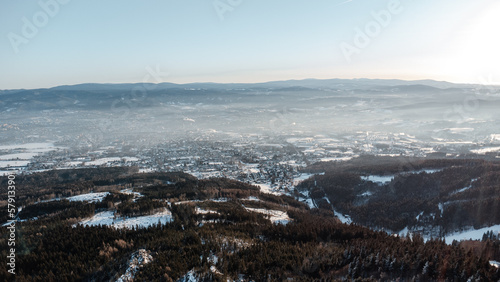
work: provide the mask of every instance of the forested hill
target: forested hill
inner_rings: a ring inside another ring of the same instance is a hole
[[[339,212],[349,215],[354,222],[373,228],[390,230],[396,233],[404,229],[432,237],[442,237],[452,233],[468,229],[478,229],[500,224],[500,162],[496,160],[470,159],[414,159],[410,161],[399,158],[381,158],[366,157],[343,163],[318,163],[310,166],[306,171],[315,172],[323,171],[324,175],[318,175],[301,183],[297,191],[307,192],[318,206],[330,210],[334,208]]]
[[[418,235],[399,238],[383,232],[376,232],[362,226],[341,224],[331,211],[326,209],[313,209],[289,196],[278,196],[261,193],[258,187],[232,180],[219,178],[201,180],[185,173],[159,173],[139,174],[132,168],[94,168],[87,169],[50,171],[28,175],[18,175],[16,181],[18,205],[23,206],[16,223],[16,276],[9,275],[5,267],[0,268],[0,281],[106,281],[132,278],[136,281],[188,281],[192,279],[210,281],[281,281],[289,279],[300,281],[341,280],[351,279],[369,281],[401,279],[427,281],[439,280],[462,281],[469,279],[484,281],[497,281],[500,277],[500,271],[489,264],[487,259],[470,248],[466,249],[457,244],[449,245],[440,240],[425,241]],[[4,261],[8,254],[7,243],[8,231],[2,227],[0,235],[0,254]],[[484,239],[486,243],[498,248],[499,239],[492,235]],[[7,177],[0,179],[2,199],[6,195]],[[6,210],[6,202],[0,208]]]

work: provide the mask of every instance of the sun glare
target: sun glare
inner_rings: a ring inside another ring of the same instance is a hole
[[[484,8],[484,12],[479,14],[475,19],[470,20],[471,24],[465,28],[456,42],[457,46],[451,46],[450,56],[441,64],[441,68],[445,68],[443,71],[447,73],[450,77],[454,77],[454,81],[466,80],[477,83],[486,84],[500,84],[500,54],[498,50],[500,50],[500,38],[498,35],[498,27],[500,27],[500,3],[496,3]],[[471,78],[475,81],[470,81]]]

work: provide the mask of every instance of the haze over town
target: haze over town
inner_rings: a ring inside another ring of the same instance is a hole
[[[9,260],[8,268],[0,268],[0,279],[123,281],[163,279],[167,281],[355,280],[412,280],[495,281],[500,278],[500,127],[500,60],[498,31],[500,7],[499,1],[319,0],[312,3],[301,1],[225,0],[159,1],[98,1],[44,0],[0,2],[0,209],[0,225],[0,256]]]

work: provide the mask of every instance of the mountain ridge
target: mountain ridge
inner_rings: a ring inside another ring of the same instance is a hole
[[[381,79],[369,79],[365,78],[345,79],[336,78],[328,79],[321,79],[307,78],[309,79],[291,80],[282,80],[252,83],[224,83],[208,82],[176,83],[167,82],[155,83],[142,82],[134,83],[84,83],[69,85],[60,85],[52,87],[27,89],[1,89],[0,94],[7,92],[11,92],[43,90],[131,90],[135,87],[153,87],[161,89],[166,89],[192,87],[213,88],[230,87],[234,88],[255,86],[252,88],[259,87],[283,87],[298,86],[309,87],[314,86],[331,87],[335,85],[352,84],[350,85],[362,84],[366,86],[372,86],[376,85],[381,86],[419,85],[424,85],[443,89],[457,87],[463,87],[467,88],[480,86],[480,84],[453,83],[445,81],[440,81],[428,79],[420,80]]]

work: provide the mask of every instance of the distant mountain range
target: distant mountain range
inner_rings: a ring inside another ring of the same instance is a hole
[[[410,81],[394,79],[369,79],[361,78],[359,79],[313,79],[274,81],[258,83],[213,83],[207,82],[180,84],[166,82],[157,84],[149,83],[124,83],[118,84],[106,83],[102,84],[98,83],[89,83],[73,85],[63,85],[50,88],[30,89],[20,89],[0,90],[0,94],[13,93],[24,91],[61,90],[70,91],[107,91],[116,90],[125,91],[134,89],[136,87],[142,87],[153,88],[156,90],[160,90],[181,88],[208,89],[239,89],[243,88],[247,89],[264,88],[283,88],[294,87],[317,88],[350,89],[381,87],[389,87],[419,85],[442,89],[451,88],[473,88],[481,86],[474,84],[457,84],[444,81],[426,80],[418,80]]]
[[[20,114],[24,112],[50,110],[102,110],[107,112],[119,108],[151,108],[168,105],[206,105],[215,106],[219,115],[223,105],[231,110],[241,114],[241,109],[255,109],[259,108],[274,111],[287,107],[293,109],[309,109],[347,105],[353,109],[365,102],[369,110],[386,108],[387,107],[420,108],[437,107],[449,107],[450,103],[462,104],[468,96],[480,93],[486,94],[477,97],[477,102],[491,107],[499,104],[498,94],[500,89],[470,84],[456,84],[440,81],[426,80],[410,81],[390,79],[386,80],[378,79],[306,79],[302,80],[276,81],[260,83],[193,83],[185,84],[163,83],[97,84],[93,83],[59,86],[51,88],[26,90],[26,89],[0,91],[0,112],[9,112],[14,111]],[[442,115],[443,109],[436,111]]]

